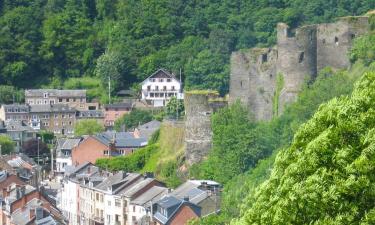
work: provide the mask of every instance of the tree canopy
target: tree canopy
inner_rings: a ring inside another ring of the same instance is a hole
[[[4,135],[0,135],[0,142],[1,154],[8,154],[13,152],[14,150],[15,145],[13,141],[9,137]]]
[[[2,0],[0,4],[0,47],[0,83],[21,88],[50,87],[63,88],[65,81],[72,78],[85,80],[89,77],[102,81],[99,88],[89,94],[108,103],[106,90],[109,75],[113,81],[113,95],[120,89],[132,87],[135,82],[139,82],[157,69],[162,67],[176,74],[181,70],[186,89],[210,89],[219,91],[223,94],[229,90],[229,59],[232,51],[257,46],[269,46],[275,43],[276,37],[275,28],[277,22],[285,22],[294,27],[304,24],[332,21],[334,17],[363,14],[375,7],[372,0],[287,0],[283,1],[209,0],[196,1],[192,0],[160,0],[156,1],[144,0],[107,1],[103,0],[16,0]]]
[[[104,126],[94,119],[85,119],[87,120],[82,120],[76,123],[74,129],[74,134],[78,136],[87,135],[93,135],[104,131]]]

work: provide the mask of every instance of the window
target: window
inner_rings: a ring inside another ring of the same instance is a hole
[[[100,202],[102,202],[102,204],[104,200],[103,199],[103,195],[100,195]],[[103,211],[102,209],[101,216],[103,216]]]
[[[304,59],[304,52],[301,52],[299,56],[299,60],[298,58],[299,63],[302,63]]]
[[[268,57],[267,54],[262,54],[262,63],[264,63],[268,61]]]
[[[175,86],[171,86],[171,90],[174,91],[175,91]]]
[[[62,98],[59,98],[59,102],[62,102]]]
[[[136,208],[133,204],[133,212],[137,211],[136,210],[135,208]]]
[[[169,78],[168,77],[167,82],[171,82],[171,79]]]
[[[76,98],[73,98],[73,102],[76,102]]]
[[[163,86],[163,87],[164,92],[167,88],[166,86]]]
[[[44,100],[44,104],[47,104],[47,100]]]
[[[48,98],[48,93],[44,93],[44,98]]]
[[[55,103],[55,101],[54,100],[50,100],[50,103],[51,105]]]
[[[337,46],[339,44],[339,40],[338,37],[336,37],[335,36],[334,41]]]
[[[96,193],[96,200],[99,201],[99,193]],[[99,213],[98,212],[98,214],[99,214]]]
[[[34,103],[33,100],[29,100],[29,102],[28,100],[29,104],[33,104]]]
[[[147,90],[150,91],[151,90],[151,86],[147,86]]]
[[[109,151],[108,150],[104,150],[103,154],[105,155],[109,155]]]
[[[72,125],[72,121],[69,121],[69,125]]]
[[[71,100],[68,98],[66,98],[66,102],[69,102]]]
[[[67,116],[64,114],[62,114],[62,118],[65,118]]]
[[[161,78],[160,77],[159,82],[163,82],[165,81]]]
[[[54,118],[58,118],[58,114],[54,114]]]
[[[73,116],[73,114],[69,114],[69,118],[72,118]]]
[[[111,201],[107,201],[108,206],[111,206]]]
[[[154,97],[154,93],[150,93],[150,97]]]
[[[158,91],[159,89],[159,87],[157,86],[155,86],[155,90]]]
[[[121,207],[121,203],[120,199],[115,199],[115,206],[117,207]]]

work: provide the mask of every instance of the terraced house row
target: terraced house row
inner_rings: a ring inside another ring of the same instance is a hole
[[[220,208],[220,185],[213,181],[189,180],[175,190],[169,189],[161,182],[156,179],[149,173],[144,174],[120,172],[115,173],[111,173],[107,171],[102,171],[91,163],[86,163],[74,168],[70,171],[66,171],[62,182],[62,187],[59,196],[58,206],[70,224],[74,225],[78,224],[82,225],[107,224],[123,225],[158,224],[185,224],[188,220],[218,212]]]

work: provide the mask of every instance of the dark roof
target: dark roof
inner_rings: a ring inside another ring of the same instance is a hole
[[[47,94],[51,97],[86,97],[86,90],[67,90],[49,89],[27,89],[29,90],[25,90],[25,97],[40,97],[44,96],[44,93],[49,93]]]
[[[175,76],[171,73],[166,70],[161,68],[162,69],[159,69],[151,75],[145,79],[142,83],[151,78],[157,77],[157,78],[161,77],[159,78],[172,78],[176,80],[177,80]]]
[[[103,107],[107,110],[108,109],[129,109],[133,106],[132,105],[131,103],[117,103],[113,104],[108,104]]]
[[[11,120],[7,120],[5,123],[5,127],[7,130],[8,131],[14,131],[18,132],[25,131],[32,132],[36,132],[35,130],[28,125],[22,121]]]
[[[158,209],[153,217],[162,224],[169,224],[169,223],[172,219],[184,205],[185,205],[191,208],[197,216],[201,216],[201,207],[198,206],[188,201],[182,200],[177,198],[173,196],[166,196],[157,202],[156,203],[157,209],[161,208],[165,209],[166,215],[161,213]]]
[[[6,111],[10,111],[15,113],[22,113],[29,112],[30,110],[29,106],[25,104],[11,104],[7,105],[3,105],[0,107],[3,107]],[[16,111],[17,109],[17,112]]]
[[[103,132],[93,136],[96,140],[100,141],[103,145],[109,146],[113,139],[115,140],[115,145],[117,148],[134,147],[142,147],[146,145],[147,145],[147,139],[145,138],[135,138],[131,133],[125,132]]]
[[[133,95],[136,93],[132,90],[122,90],[117,93],[119,95]]]
[[[30,112],[34,113],[53,112],[76,112],[77,110],[72,107],[69,106],[65,104],[57,104],[51,105],[47,104],[45,105],[31,105],[30,108]]]

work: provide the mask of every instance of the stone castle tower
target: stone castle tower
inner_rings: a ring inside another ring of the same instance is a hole
[[[306,80],[313,80],[319,71],[325,67],[329,66],[335,69],[344,69],[350,66],[348,54],[354,38],[370,31],[369,19],[366,15],[361,17],[347,17],[339,18],[337,22],[333,23],[303,26],[293,31],[284,23],[277,24],[277,45],[272,48],[255,48],[244,51],[234,52],[231,57],[231,71],[230,82],[229,103],[233,102],[238,99],[245,104],[254,115],[257,120],[269,120],[275,115],[280,114],[288,103],[295,101],[298,93],[301,89],[303,84]]]
[[[185,119],[185,155],[187,164],[190,165],[200,161],[207,155],[210,150],[212,146],[212,137],[213,135],[211,125],[211,116],[214,111],[226,105],[226,101],[214,101],[218,99],[218,94],[213,92],[195,91],[184,93],[185,109],[186,114]]]

